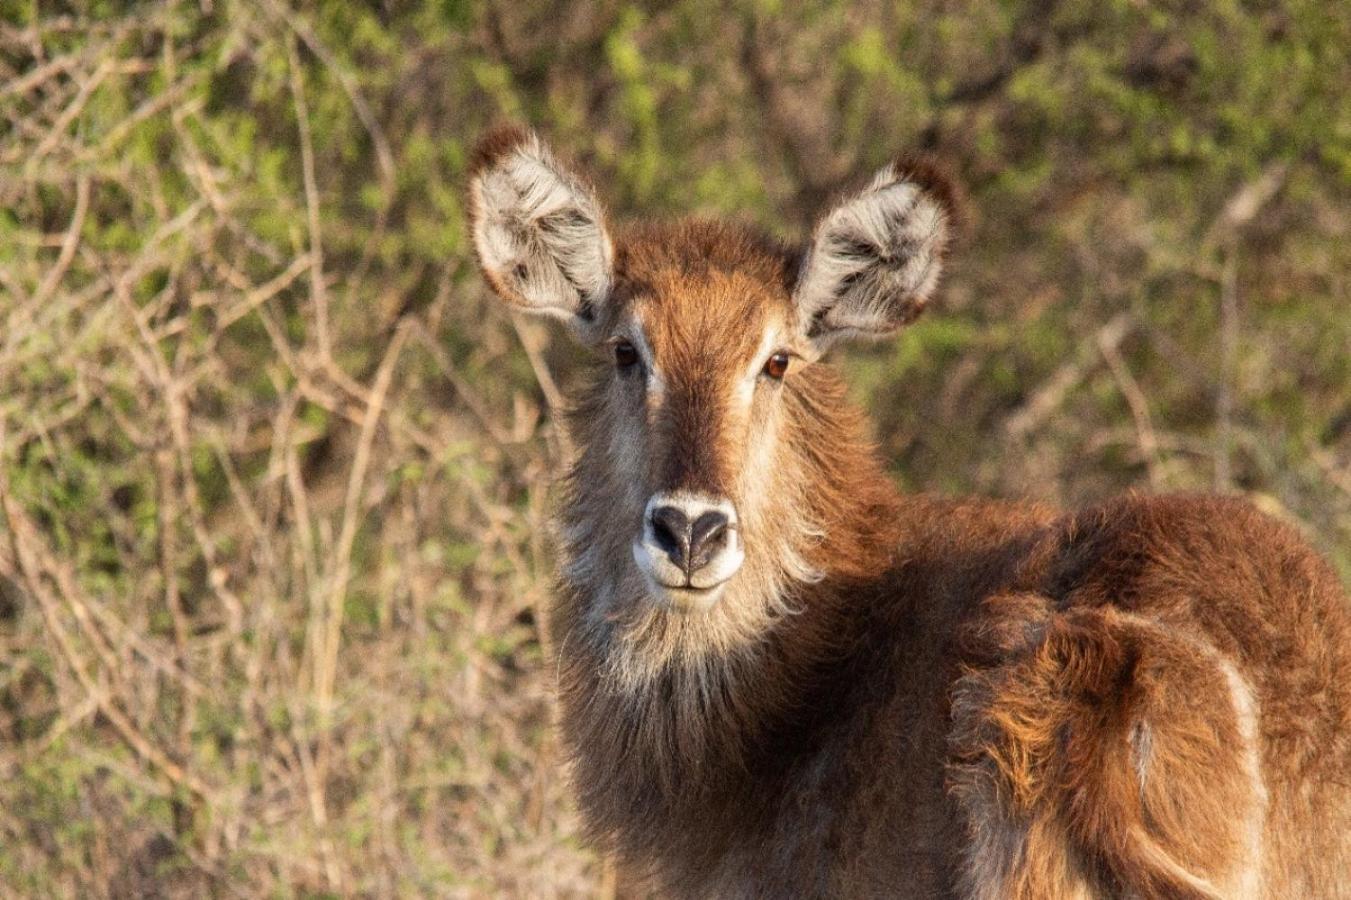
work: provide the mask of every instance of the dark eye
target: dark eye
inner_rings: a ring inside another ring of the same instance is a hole
[[[779,352],[772,355],[766,362],[763,369],[763,374],[772,379],[777,380],[781,380],[785,375],[789,366],[789,355],[784,352]]]
[[[614,354],[617,367],[621,369],[628,369],[635,365],[639,360],[639,355],[635,347],[630,343],[626,341],[622,341],[614,344]]]

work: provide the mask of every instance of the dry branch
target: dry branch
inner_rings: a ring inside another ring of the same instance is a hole
[[[215,802],[215,794],[207,785],[176,762],[144,735],[88,670],[72,639],[61,622],[56,600],[45,585],[46,576],[60,577],[63,568],[42,545],[32,524],[7,492],[0,492],[0,508],[4,513],[14,556],[18,562],[24,583],[39,602],[45,622],[62,658],[91,699],[126,743],[174,785],[185,789],[210,804]]]
[[[1007,436],[1014,439],[1024,438],[1040,427],[1059,410],[1071,392],[1087,377],[1106,351],[1113,350],[1136,328],[1136,320],[1130,312],[1122,312],[1114,316],[1097,330],[1092,341],[1083,341],[1074,357],[1063,364],[1020,406],[1005,419],[1003,428]]]

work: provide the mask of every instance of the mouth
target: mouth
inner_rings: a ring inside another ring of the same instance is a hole
[[[744,560],[744,553],[739,538],[734,538],[710,559],[704,561],[692,571],[676,563],[669,551],[652,540],[649,528],[634,540],[632,546],[633,559],[646,582],[652,602],[670,611],[682,613],[698,613],[712,608],[723,594],[727,585],[739,570]]]
[[[652,579],[651,583],[653,593],[664,606],[676,612],[683,613],[701,612],[712,607],[725,588],[727,579],[709,587],[697,587],[689,583],[678,585],[664,585]]]

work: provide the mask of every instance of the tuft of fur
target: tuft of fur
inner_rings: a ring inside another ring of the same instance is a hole
[[[1092,897],[1124,884],[1145,895],[1211,900],[1260,897],[1266,789],[1253,761],[1258,750],[1252,689],[1211,644],[1112,607],[1055,612],[1050,598],[1033,595],[992,596],[964,638],[969,668],[954,686],[949,781],[967,816],[969,840],[964,873],[969,897],[1029,899],[1078,891]],[[1079,851],[1065,859],[1059,849],[1067,845]]]

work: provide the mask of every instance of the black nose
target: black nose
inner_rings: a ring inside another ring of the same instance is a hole
[[[656,542],[676,566],[682,569],[687,575],[703,567],[726,544],[729,520],[723,512],[707,511],[698,516],[692,523],[680,509],[672,506],[661,506],[651,513],[652,534]]]

